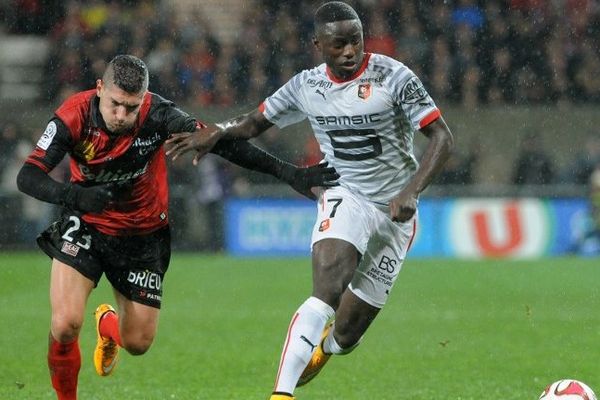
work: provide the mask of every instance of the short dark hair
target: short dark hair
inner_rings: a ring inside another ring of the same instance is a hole
[[[116,55],[109,63],[103,76],[103,80],[113,83],[121,89],[128,93],[139,93],[144,91],[148,88],[149,78],[148,70],[144,62],[140,59],[132,55]]]
[[[314,16],[315,26],[319,26],[327,23],[348,20],[360,20],[359,16],[351,6],[341,1],[331,1],[320,6],[316,11]]]

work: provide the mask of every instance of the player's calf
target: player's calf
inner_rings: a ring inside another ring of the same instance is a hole
[[[322,338],[313,355],[309,363],[303,372],[297,384],[297,387],[303,386],[315,378],[333,354],[343,355],[352,352],[360,344],[362,337],[352,345],[346,348],[342,348],[337,342],[334,336],[334,322],[330,322],[323,331]]]

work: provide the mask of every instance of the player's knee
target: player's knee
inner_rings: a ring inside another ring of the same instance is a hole
[[[72,341],[78,336],[82,326],[83,321],[80,319],[72,316],[66,315],[52,315],[51,330],[53,335],[56,340],[63,343]]]
[[[122,337],[122,345],[125,350],[130,354],[135,356],[136,355],[143,355],[148,351],[151,346],[153,341],[153,337],[145,336],[138,336],[140,337],[130,338]]]
[[[341,265],[340,260],[331,259],[326,262],[323,262],[318,265],[319,275],[315,281],[314,293],[316,297],[320,298],[330,305],[335,309],[337,309],[342,295],[346,289],[351,279],[352,274],[348,274],[344,273],[344,269]]]
[[[149,349],[151,345],[151,341],[150,343],[143,343],[138,342],[134,343],[123,343],[123,346],[128,353],[135,356],[142,355],[146,353]]]
[[[335,310],[337,310],[339,306],[341,298],[341,293],[334,289],[326,288],[315,289],[312,293],[312,297],[313,296],[321,300],[327,304]]]

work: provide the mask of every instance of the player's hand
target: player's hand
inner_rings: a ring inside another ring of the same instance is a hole
[[[317,196],[311,191],[311,188],[316,187],[328,187],[337,186],[340,184],[336,181],[340,176],[333,167],[329,167],[327,162],[303,168],[295,168],[290,177],[284,180],[296,191],[312,200],[316,200]]]
[[[405,222],[409,220],[413,217],[416,212],[418,203],[418,194],[410,189],[404,189],[396,196],[390,201],[390,216],[393,221],[401,222]]]
[[[118,184],[110,183],[91,187],[85,187],[73,184],[68,187],[64,202],[65,206],[83,212],[98,213],[104,210],[114,202],[118,192]]]
[[[198,129],[194,132],[175,133],[166,141],[166,145],[172,145],[166,153],[167,156],[172,156],[172,160],[175,160],[184,154],[190,151],[196,151],[193,161],[193,165],[197,165],[200,159],[211,150],[221,137],[222,135],[222,131],[213,125],[213,126],[203,129]]]

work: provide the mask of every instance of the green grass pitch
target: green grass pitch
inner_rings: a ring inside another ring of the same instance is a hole
[[[560,378],[578,378],[600,391],[598,370],[600,335],[600,299],[598,285],[600,259],[561,258],[530,261],[508,261],[408,260],[386,307],[368,332],[361,346],[350,355],[333,357],[321,374],[310,384],[295,391],[298,399],[397,399],[426,400],[537,399],[544,386]],[[164,287],[165,293],[158,335],[150,352],[138,358],[123,353],[115,375],[104,379],[95,375],[91,361],[95,337],[92,313],[97,304],[113,299],[105,279],[93,293],[88,304],[88,315],[80,339],[83,360],[79,384],[79,398],[90,399],[184,399],[267,399],[271,390],[287,325],[293,312],[310,292],[310,267],[307,259],[237,259],[232,257],[175,254]],[[49,260],[39,252],[29,253],[0,253],[0,399],[53,399],[45,360],[49,319],[48,287]]]

